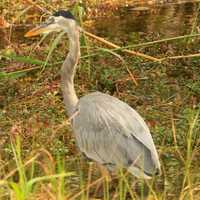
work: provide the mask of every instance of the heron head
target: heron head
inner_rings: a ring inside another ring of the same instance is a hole
[[[68,32],[73,29],[76,25],[76,22],[74,16],[70,13],[72,12],[68,11],[61,10],[56,12],[51,16],[43,23],[29,31],[25,34],[25,37],[30,37],[38,35],[44,33],[48,33],[56,31],[57,32],[63,31]]]

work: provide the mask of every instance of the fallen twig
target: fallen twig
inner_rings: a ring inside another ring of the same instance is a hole
[[[136,79],[131,71],[128,67],[129,66],[125,65],[128,72],[132,80],[137,87],[138,85],[138,83]]]
[[[196,37],[200,36],[200,33],[196,34],[190,35],[192,34],[188,35],[186,35],[174,37],[162,39],[148,42],[138,44],[130,45],[123,47],[121,48],[124,49],[131,48],[135,48],[139,47],[148,46],[161,43],[175,40],[190,38]]]
[[[132,55],[138,56],[155,62],[160,62],[160,59],[154,57],[138,52],[130,50],[124,49],[119,46],[109,41],[108,41],[101,37],[95,35],[91,33],[80,28],[80,30],[88,36],[89,36],[99,41],[100,41],[105,44],[111,47],[115,48],[119,48],[119,49],[121,48],[122,50],[123,51]]]
[[[165,60],[172,59],[180,59],[187,58],[200,57],[200,53],[198,53],[194,54],[182,55],[167,57],[163,58],[160,59],[161,62]]]

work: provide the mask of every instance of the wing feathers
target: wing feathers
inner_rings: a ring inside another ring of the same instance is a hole
[[[156,168],[160,168],[157,152],[154,145],[150,132],[144,121],[138,113],[125,103],[114,97],[97,92],[88,95],[80,99],[79,104],[80,114],[75,117],[74,120],[73,127],[79,147],[87,156],[101,163],[112,163],[119,166],[128,167],[128,170],[136,175],[141,175],[142,171],[146,171],[146,177],[154,172]],[[139,165],[141,169],[138,168],[129,164],[130,160],[134,161],[142,151],[142,158],[135,162]]]

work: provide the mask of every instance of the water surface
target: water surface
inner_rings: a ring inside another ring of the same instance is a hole
[[[148,6],[148,5],[140,7],[121,7],[119,10],[115,11],[114,15],[106,17],[106,16],[93,19],[93,31],[98,34],[105,37],[113,38],[122,42],[126,43],[128,39],[132,39],[133,36],[138,33],[142,34],[149,35],[151,41],[151,34],[158,35],[158,37],[163,38],[189,34],[193,31],[196,31],[196,29],[193,30],[193,26],[197,27],[199,21],[198,18],[198,9],[199,3],[186,2],[185,3],[171,4],[169,3],[160,5]]]

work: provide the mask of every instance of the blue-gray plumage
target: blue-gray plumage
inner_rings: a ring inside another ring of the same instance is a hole
[[[127,104],[112,96],[99,92],[92,93],[78,99],[74,87],[74,77],[80,54],[79,33],[80,29],[73,16],[69,11],[62,11],[64,10],[54,13],[47,22],[36,28],[28,32],[25,36],[32,36],[43,32],[60,31],[64,31],[68,34],[69,40],[69,52],[61,68],[61,86],[65,104],[68,115],[72,116],[72,126],[79,149],[88,157],[112,170],[119,168],[127,168],[129,172],[138,177],[145,178],[150,178],[155,174],[160,171],[160,164],[157,152],[153,142],[153,140],[148,127],[140,115]]]
[[[99,163],[105,165],[109,164],[108,168],[115,168],[126,167],[130,172],[139,177],[143,176],[147,178],[155,173],[160,167],[158,157],[151,135],[147,126],[144,121],[137,112],[125,103],[112,96],[98,92],[95,92],[81,98],[78,103],[77,108],[79,110],[79,114],[74,117],[72,126],[73,127],[78,145],[81,151],[89,157],[95,160]]]

